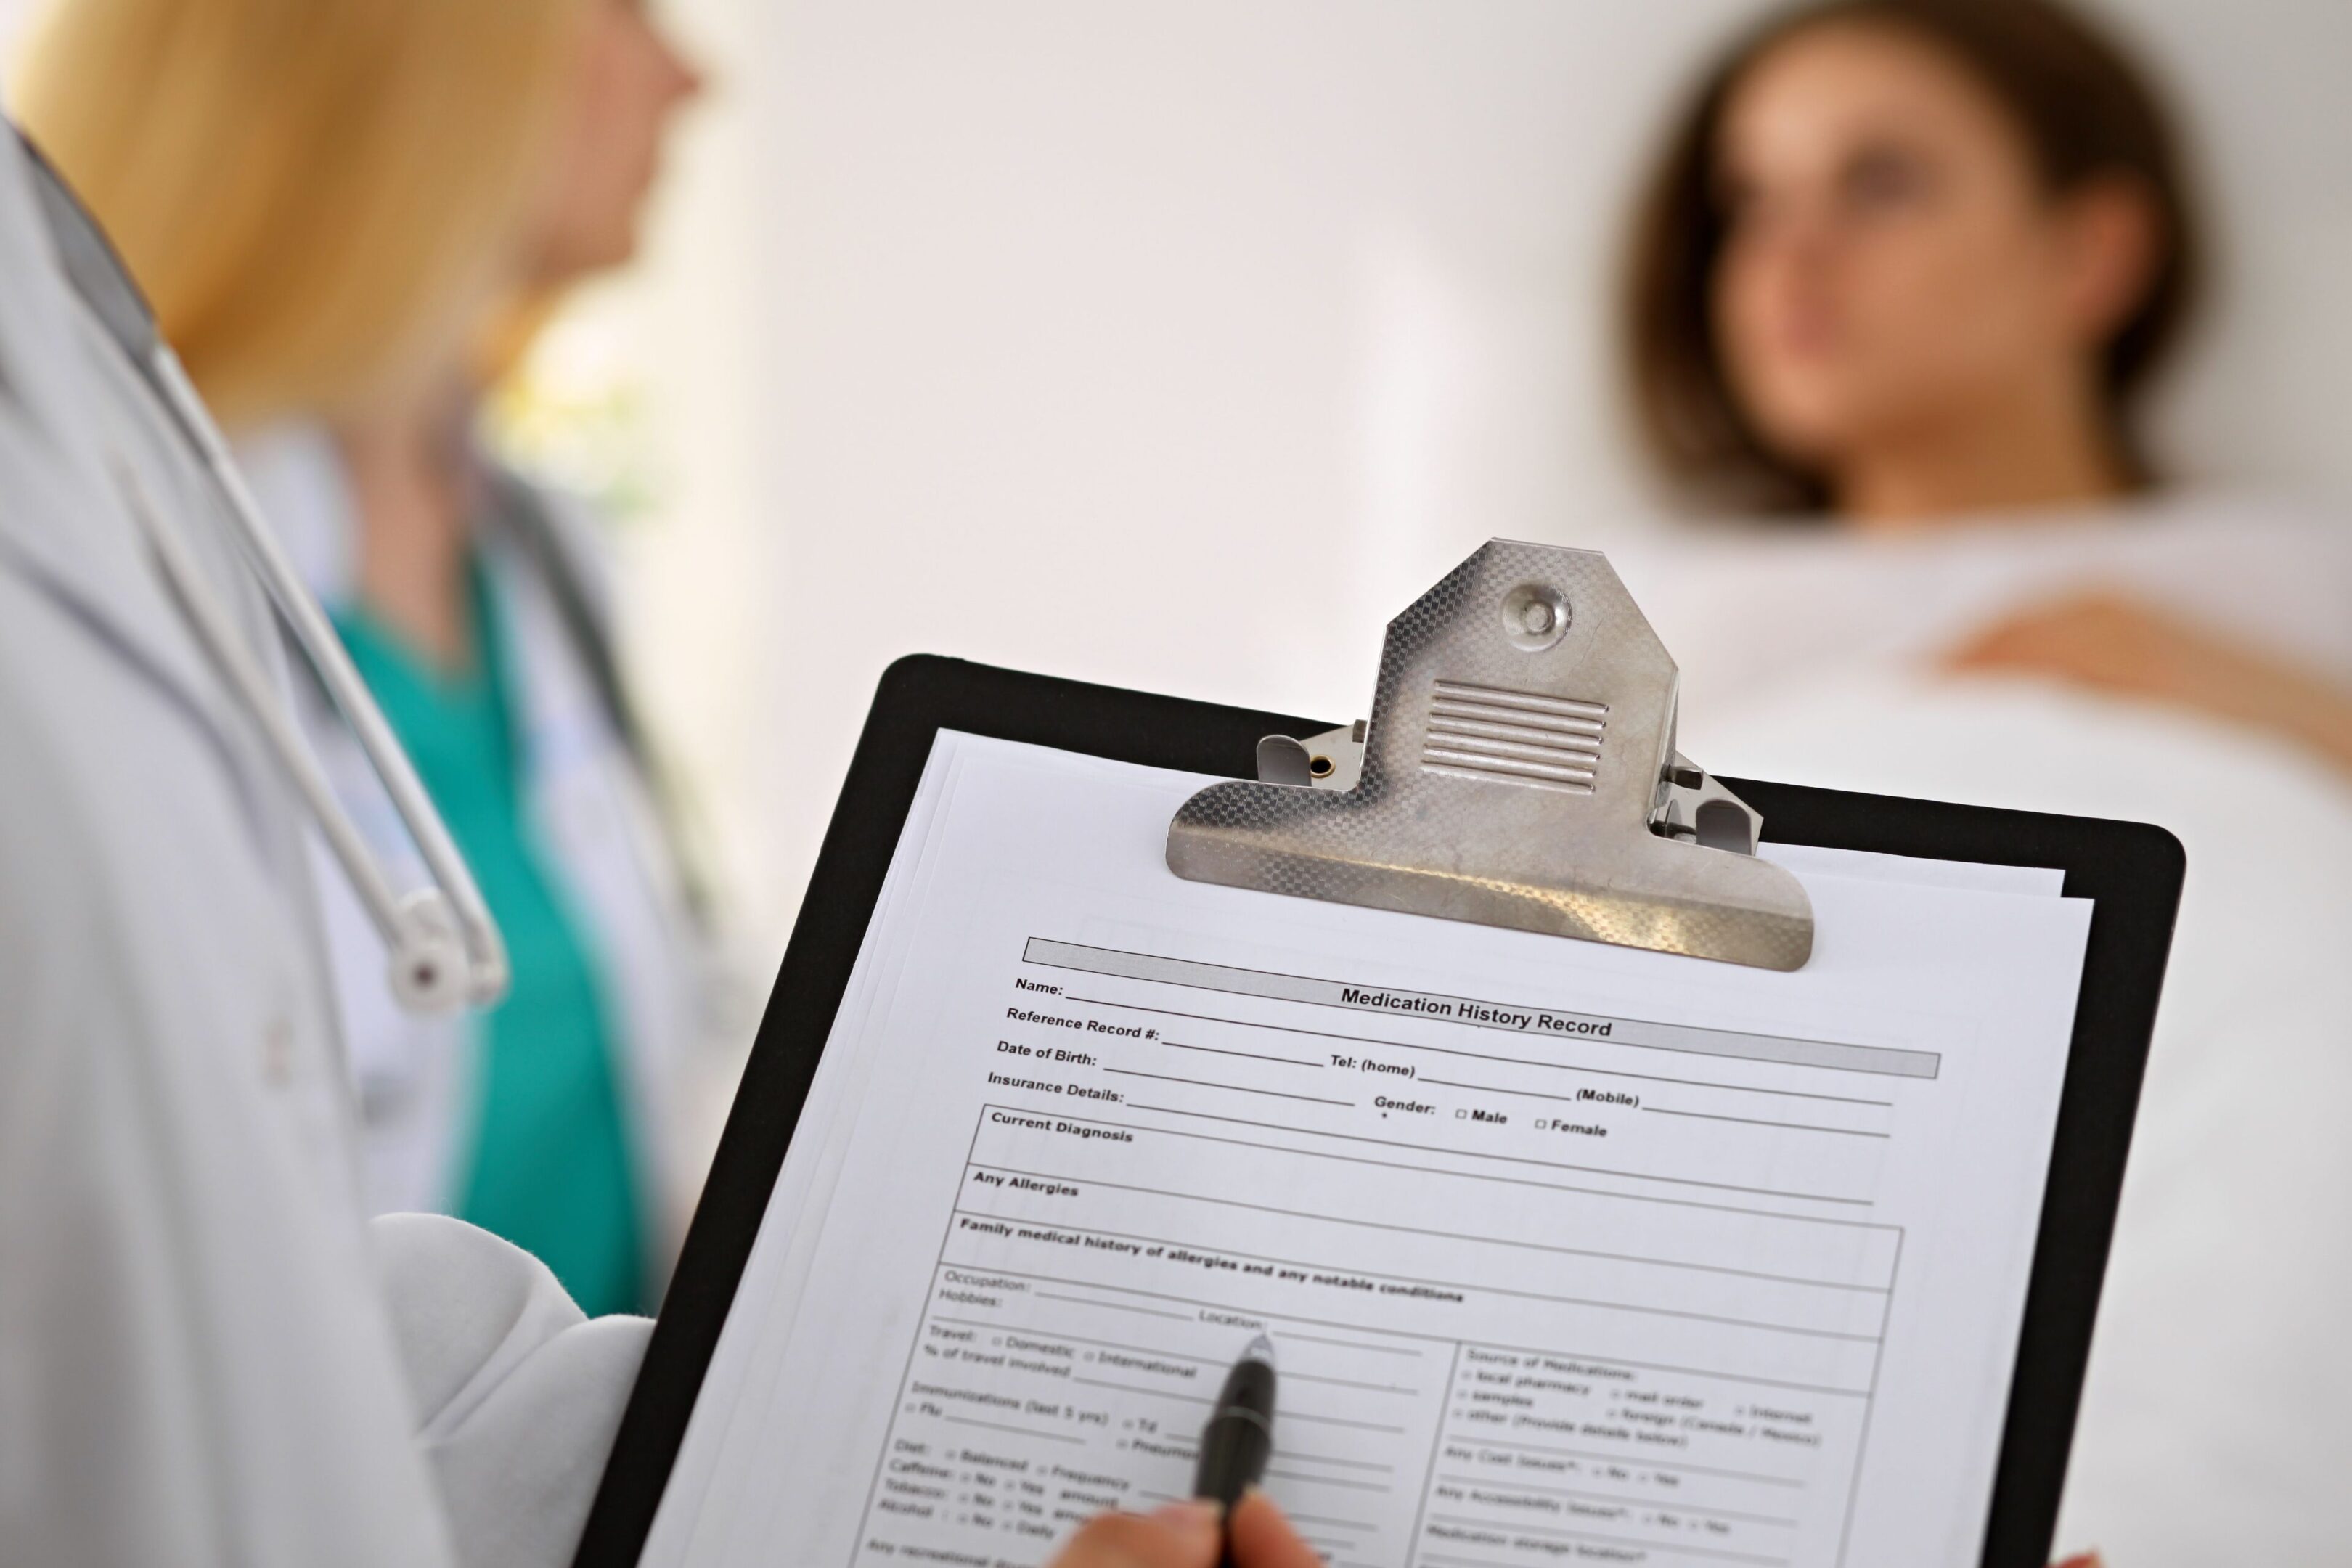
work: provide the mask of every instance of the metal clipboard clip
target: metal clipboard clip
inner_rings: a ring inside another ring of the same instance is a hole
[[[1258,746],[1259,782],[1219,782],[1191,796],[1170,825],[1168,865],[1186,879],[1789,971],[1804,965],[1815,928],[1810,900],[1793,874],[1754,855],[1761,816],[1675,750],[1678,668],[1601,553],[1498,540],[1483,546],[1389,625],[1370,720],[1302,741],[1270,735]]]

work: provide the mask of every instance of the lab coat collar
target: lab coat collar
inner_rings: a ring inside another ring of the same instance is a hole
[[[140,524],[129,509],[143,503],[171,519],[189,516],[188,490],[215,505],[182,454],[170,451],[179,436],[106,332],[89,314],[59,270],[13,137],[0,145],[0,272],[11,281],[0,293],[0,404],[5,405],[5,438],[26,449],[11,454],[12,494],[0,509],[0,556],[100,633],[208,732],[242,777],[247,752],[182,616],[142,552]],[[89,497],[109,497],[122,511],[111,520],[88,516]]]

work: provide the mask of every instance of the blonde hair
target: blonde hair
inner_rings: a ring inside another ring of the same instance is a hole
[[[100,219],[154,306],[163,330],[226,425],[248,426],[278,416],[345,409],[399,374],[426,372],[467,346],[495,312],[513,306],[499,295],[566,80],[584,0],[57,0],[26,54],[14,99],[23,124]]]

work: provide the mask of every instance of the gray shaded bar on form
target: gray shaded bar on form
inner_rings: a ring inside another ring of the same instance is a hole
[[[1027,963],[1080,972],[1402,1017],[1429,1018],[1543,1038],[1570,1039],[1826,1069],[1926,1079],[1939,1076],[1940,1055],[1935,1052],[1759,1035],[1577,1013],[1561,1008],[1508,1004],[1247,969],[1032,937],[1024,951]]]

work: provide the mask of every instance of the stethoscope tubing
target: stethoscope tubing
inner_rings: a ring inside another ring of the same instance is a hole
[[[420,778],[319,603],[304,584],[257,503],[175,354],[158,339],[149,355],[150,381],[199,457],[227,511],[238,546],[378,777],[435,884],[401,900],[320,773],[306,744],[266,687],[244,697],[264,731],[280,736],[270,742],[392,952],[392,986],[404,1004],[428,1014],[492,1005],[505,994],[510,974],[503,939],[471,872]],[[460,985],[453,986],[446,943],[453,936],[461,945]]]
[[[404,1009],[425,1016],[493,1005],[506,994],[510,975],[507,947],[479,888],[415,769],[316,599],[307,589],[253,498],[228,447],[137,288],[98,226],[35,146],[16,133],[61,272],[84,308],[119,350],[203,470],[247,570],[253,572],[333,707],[348,725],[418,851],[433,885],[402,895],[336,796],[282,699],[187,546],[126,462],[116,466],[116,478],[170,596],[318,827],[390,952],[390,986]]]

